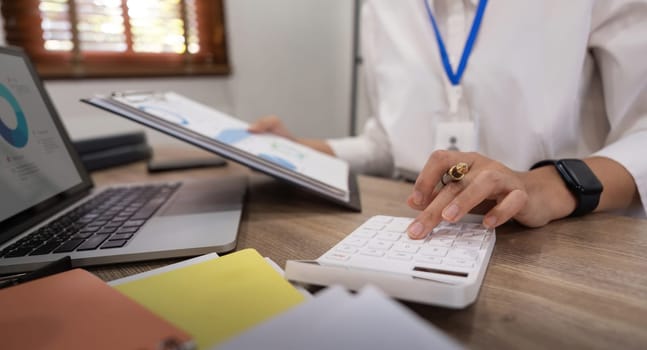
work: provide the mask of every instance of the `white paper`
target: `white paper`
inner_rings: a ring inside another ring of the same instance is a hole
[[[165,93],[117,96],[112,99],[168,121],[182,126],[190,130],[232,146],[287,169],[300,173],[337,189],[348,194],[348,179],[349,167],[347,163],[339,159],[317,151],[282,137],[269,134],[252,134],[247,131],[248,124],[240,120],[172,92]]]
[[[352,295],[340,287],[331,287],[316,295],[313,299],[290,310],[211,350],[275,349],[286,350],[375,349],[463,349],[459,344],[400,304],[390,299],[375,287],[366,287],[356,295]]]

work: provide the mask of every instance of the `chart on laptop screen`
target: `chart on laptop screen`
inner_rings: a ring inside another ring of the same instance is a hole
[[[0,203],[0,221],[40,202],[81,182],[78,172],[51,117],[47,107],[22,58],[8,55],[0,57],[0,179],[0,193],[3,199]]]

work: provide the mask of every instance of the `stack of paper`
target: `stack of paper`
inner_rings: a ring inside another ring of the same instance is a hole
[[[206,349],[246,330],[304,301],[304,296],[288,282],[262,257],[254,249],[246,249],[221,257],[214,254],[194,259],[151,272],[111,282],[114,287],[154,312],[190,333],[197,342],[199,349]]]
[[[217,347],[212,350],[246,350],[250,349],[285,350],[376,349],[463,349],[460,345],[406,308],[383,294],[380,290],[369,286],[360,291],[357,295],[352,295],[340,287],[332,287],[325,290],[309,301],[284,313]]]

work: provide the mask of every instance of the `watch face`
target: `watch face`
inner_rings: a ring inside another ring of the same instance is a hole
[[[585,194],[600,193],[603,187],[595,175],[585,163],[578,159],[564,159],[559,161],[557,165],[561,167],[564,171],[571,179],[578,191]]]

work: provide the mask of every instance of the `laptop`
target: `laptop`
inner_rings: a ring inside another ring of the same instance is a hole
[[[24,52],[19,48],[0,48],[0,274],[30,271],[69,255],[74,266],[83,266],[198,255],[210,252],[226,252],[234,249],[247,186],[247,177],[239,175],[179,183],[149,183],[96,189],[73,146],[61,121],[36,72]]]

